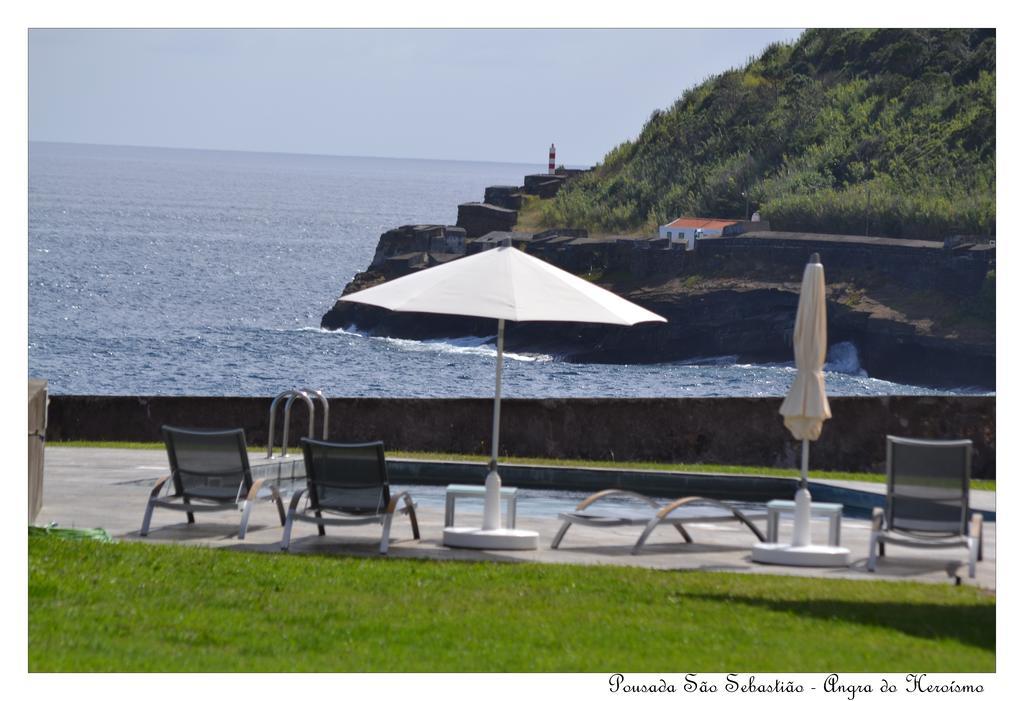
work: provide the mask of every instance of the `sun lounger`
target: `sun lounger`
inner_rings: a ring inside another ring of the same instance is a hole
[[[736,508],[717,500],[701,497],[684,497],[663,506],[647,496],[634,492],[616,489],[610,489],[593,494],[579,503],[574,511],[558,514],[564,522],[551,543],[551,549],[557,549],[571,525],[577,525],[603,528],[633,526],[645,526],[644,530],[632,548],[632,554],[638,554],[651,534],[657,526],[668,525],[674,527],[688,544],[694,541],[685,528],[685,525],[736,521],[748,527],[761,542],[765,541],[765,536],[749,517]],[[648,508],[644,514],[584,513],[589,507],[604,499],[623,496],[632,497],[644,503]],[[720,510],[721,514],[693,513],[693,509],[686,508],[696,506],[710,506]]]
[[[264,485],[264,479],[253,480],[251,473],[243,430],[188,430],[164,426],[162,430],[170,466],[171,474],[160,479],[152,489],[140,531],[141,537],[148,534],[154,508],[163,508],[186,512],[188,524],[195,523],[194,512],[242,510],[238,537],[244,540],[252,507]],[[283,504],[276,486],[268,485],[282,524],[285,519]],[[168,486],[173,486],[173,493],[160,497],[161,492]]]
[[[287,514],[281,545],[282,550],[289,550],[292,527],[296,520],[316,523],[321,536],[325,535],[325,525],[360,525],[378,523],[383,526],[380,548],[380,554],[387,554],[391,523],[395,513],[410,517],[414,540],[420,538],[414,503],[408,492],[391,495],[382,442],[355,444],[341,444],[302,438],[301,442],[305,463],[307,487],[294,493]],[[298,508],[304,495],[308,499],[305,508]],[[328,512],[333,518],[324,517],[322,512]]]
[[[971,440],[936,441],[887,436],[887,495],[885,508],[876,507],[873,511],[867,570],[875,571],[877,557],[885,556],[885,544],[924,548],[967,547],[969,554],[969,577],[975,578],[977,561],[982,560],[982,514],[970,514],[969,497],[972,444]]]

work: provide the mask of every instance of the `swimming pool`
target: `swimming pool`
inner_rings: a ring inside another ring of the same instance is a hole
[[[518,517],[554,518],[560,513],[573,511],[579,503],[592,493],[586,492],[550,489],[519,488],[516,509]],[[648,517],[652,508],[639,500],[625,495],[615,495],[607,498],[588,510],[588,513],[600,513],[606,511],[617,516],[634,517]],[[391,487],[393,493],[409,491],[418,506],[441,510],[445,507],[446,486],[396,484]],[[468,514],[483,515],[483,499],[464,499],[458,501],[458,511],[460,518]],[[726,501],[732,506],[751,516],[763,516],[766,512],[766,504],[740,501]],[[722,510],[713,506],[699,504],[685,507],[695,515],[721,515]],[[668,504],[673,500],[666,498],[654,498],[660,507]]]

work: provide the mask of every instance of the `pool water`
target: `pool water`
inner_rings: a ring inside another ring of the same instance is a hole
[[[574,511],[577,505],[592,494],[588,492],[518,488],[516,511],[519,517],[554,518],[560,513]],[[607,497],[587,509],[587,514],[606,514],[620,517],[648,517],[653,509],[638,498],[622,495]],[[446,487],[427,485],[392,485],[392,492],[408,490],[419,506],[444,510]],[[457,509],[459,515],[483,513],[483,500],[461,497],[458,502]],[[751,516],[763,515],[766,511],[766,505],[746,502],[728,501],[726,503]],[[690,515],[723,515],[722,509],[713,506],[700,504],[686,507]],[[673,500],[666,498],[654,498],[659,508],[668,504]]]

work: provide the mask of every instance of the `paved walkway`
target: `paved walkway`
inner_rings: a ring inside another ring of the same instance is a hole
[[[749,530],[737,523],[698,524],[688,527],[695,542],[687,545],[672,528],[657,528],[640,555],[629,554],[641,528],[571,528],[558,551],[548,547],[561,521],[520,502],[518,526],[540,532],[541,548],[533,552],[503,552],[448,549],[441,544],[444,505],[436,496],[438,489],[413,487],[409,489],[417,499],[422,541],[413,541],[407,519],[398,517],[393,526],[389,557],[638,566],[659,569],[688,569],[858,579],[887,579],[950,583],[956,575],[965,583],[995,590],[996,523],[985,523],[984,561],[979,563],[977,580],[967,579],[966,549],[926,550],[891,547],[875,573],[865,571],[869,526],[867,520],[846,518],[842,527],[842,543],[852,551],[850,568],[793,568],[761,565],[750,561],[750,548],[756,541]],[[136,540],[150,486],[169,471],[163,451],[149,450],[47,447],[45,454],[44,505],[36,522],[83,528],[102,527],[117,539]],[[237,540],[238,513],[228,512],[197,514],[197,524],[186,525],[183,513],[157,509],[148,542],[187,544],[277,553],[281,530],[274,506],[263,502],[254,508],[247,539]],[[381,528],[372,526],[329,528],[325,537],[318,536],[314,524],[295,524],[291,551],[376,556]],[[994,493],[972,491],[972,505],[995,510]],[[813,521],[813,542],[827,542],[827,521]],[[842,486],[884,491],[884,485],[841,481]],[[480,518],[460,505],[459,526]],[[788,537],[788,522],[783,521],[781,539]],[[416,496],[419,488],[426,496]]]

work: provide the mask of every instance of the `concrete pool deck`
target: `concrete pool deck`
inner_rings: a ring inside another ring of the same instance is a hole
[[[557,551],[548,547],[562,521],[552,516],[539,516],[520,506],[517,527],[539,531],[541,547],[535,551],[483,551],[450,549],[442,546],[443,504],[433,497],[420,500],[417,508],[422,540],[413,541],[407,518],[395,518],[388,557],[410,557],[423,559],[637,566],[655,569],[701,570],[856,579],[881,579],[949,583],[958,575],[963,583],[995,591],[996,523],[988,520],[984,526],[984,556],[974,581],[967,577],[966,549],[923,550],[890,546],[874,574],[866,571],[869,525],[865,519],[843,518],[842,544],[852,552],[849,568],[798,568],[753,564],[749,555],[756,538],[740,523],[695,524],[687,527],[695,541],[687,545],[672,528],[657,528],[639,555],[629,553],[642,528],[571,528]],[[199,513],[195,525],[187,525],[183,513],[157,509],[149,536],[141,539],[138,534],[148,493],[155,480],[168,473],[166,453],[156,450],[46,447],[43,504],[35,523],[81,528],[103,528],[115,539],[229,548],[277,553],[282,530],[271,503],[258,503],[252,513],[248,534],[244,542],[237,539],[239,516],[236,512]],[[293,553],[320,553],[378,557],[380,526],[328,527],[326,537],[319,537],[313,524],[299,522],[294,528],[291,548]],[[995,492],[971,490],[971,507],[995,512]],[[884,493],[884,484],[831,480],[817,481],[873,493]],[[827,542],[827,521],[812,521],[813,542]],[[471,525],[479,520],[478,511],[462,510],[461,503],[457,525]],[[783,519],[780,540],[788,538],[790,521]],[[418,487],[409,487],[415,499]]]

